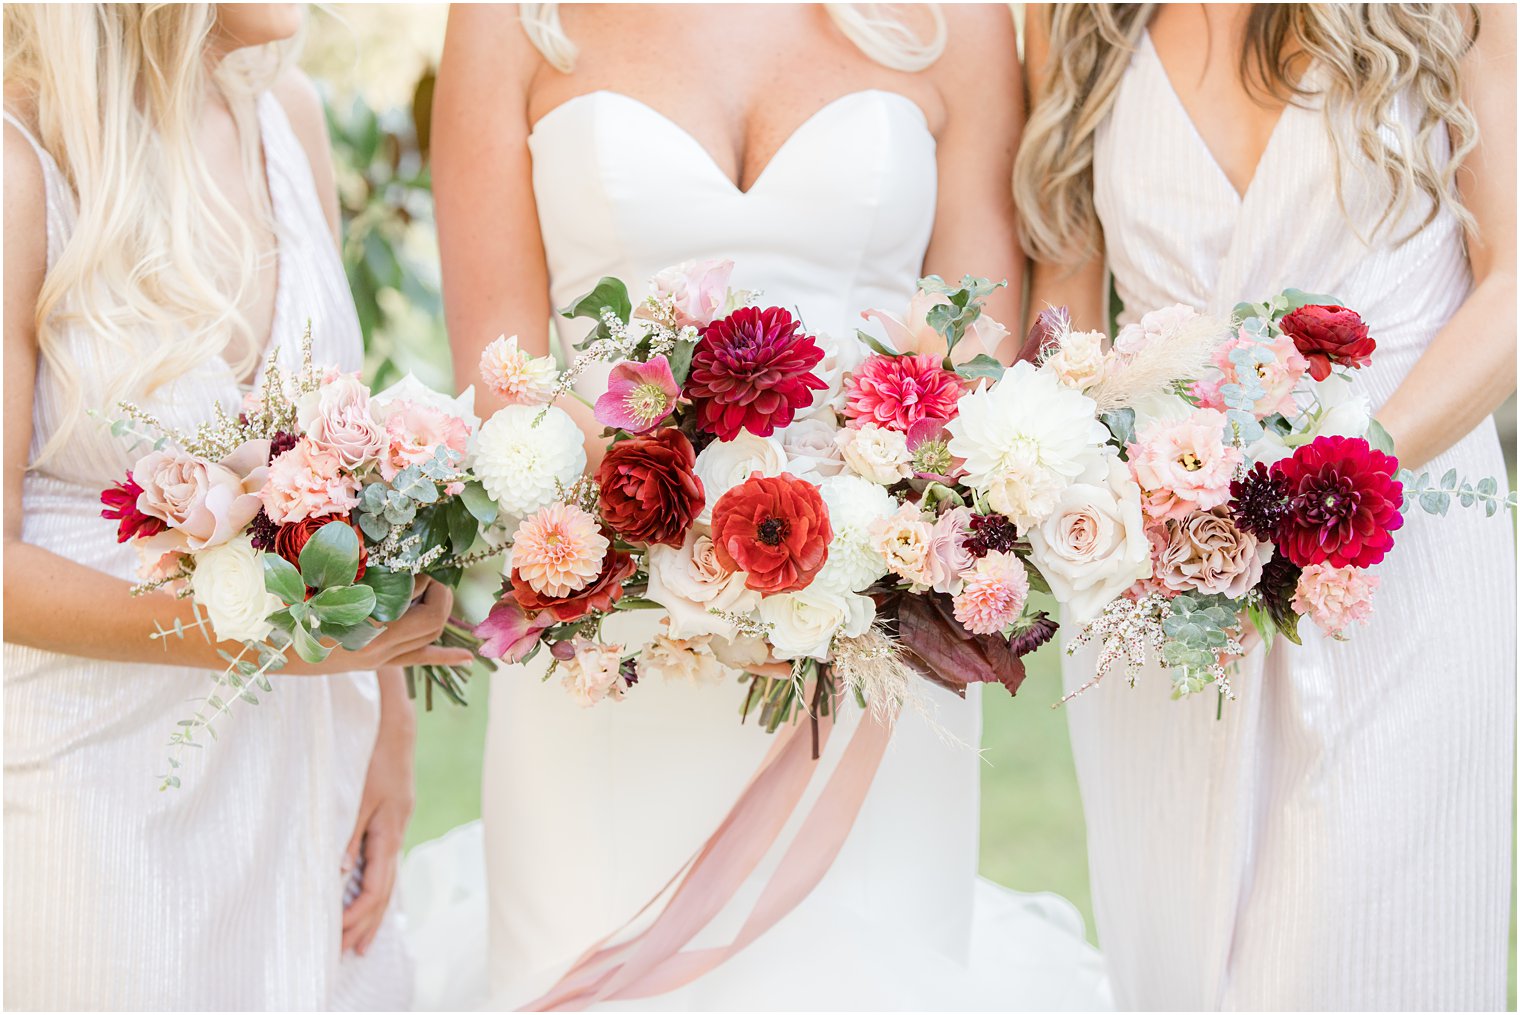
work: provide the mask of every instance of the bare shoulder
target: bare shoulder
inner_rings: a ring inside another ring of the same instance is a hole
[[[1019,93],[1019,64],[1016,27],[1011,9],[1006,4],[948,4],[943,7],[946,19],[947,37],[944,55],[928,70],[944,94],[949,107],[953,109],[969,101],[973,104],[987,100],[990,89],[1016,99]]]
[[[518,4],[452,4],[448,16],[444,62],[468,73],[487,78],[495,89],[515,85],[525,90],[544,60],[533,44],[523,24]]]
[[[330,163],[330,145],[323,103],[315,85],[308,75],[296,68],[287,68],[269,89],[281,105],[297,138],[305,149],[314,169],[320,164]]]

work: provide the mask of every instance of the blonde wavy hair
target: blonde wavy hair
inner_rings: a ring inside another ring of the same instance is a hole
[[[38,454],[34,467],[61,448],[87,407],[108,410],[121,398],[142,398],[221,352],[239,335],[247,353],[231,366],[241,375],[253,368],[262,343],[240,309],[254,288],[275,224],[264,187],[250,187],[257,220],[250,223],[226,198],[197,146],[196,129],[213,90],[221,93],[233,113],[248,181],[263,180],[261,143],[254,96],[275,79],[292,55],[293,42],[235,51],[212,66],[207,47],[216,23],[215,3],[6,4],[4,10],[6,96],[26,105],[40,142],[57,164],[77,200],[77,223],[42,282],[34,317],[39,350],[64,392],[63,421]],[[64,335],[76,328],[101,345],[105,376],[89,376],[73,359]]]
[[[933,64],[944,52],[948,27],[939,4],[924,5],[933,20],[933,35],[923,40],[894,12],[892,4],[850,4],[830,3],[823,5],[837,28],[869,58],[891,69],[907,72],[921,71]],[[530,40],[550,65],[563,73],[573,71],[578,49],[562,28],[558,3],[520,3],[522,25]]]
[[[1240,59],[1240,79],[1253,95],[1296,104],[1321,97],[1326,125],[1349,122],[1353,131],[1328,129],[1338,166],[1346,165],[1348,140],[1368,163],[1385,173],[1390,193],[1386,210],[1372,231],[1400,219],[1411,202],[1422,195],[1431,205],[1422,227],[1444,210],[1452,210],[1466,227],[1472,223],[1453,186],[1458,168],[1477,143],[1477,122],[1461,96],[1460,61],[1478,34],[1478,13],[1474,5],[1350,3],[1253,4]],[[1076,263],[1096,253],[1099,227],[1093,201],[1093,135],[1113,105],[1123,75],[1156,4],[1051,4],[1047,89],[1030,112],[1012,181],[1026,249],[1037,261]],[[1412,136],[1391,113],[1394,102],[1407,89],[1416,100],[1419,119]],[[1325,69],[1322,88],[1309,89],[1303,82],[1310,61]],[[1438,158],[1431,144],[1442,131],[1450,135],[1450,157]]]

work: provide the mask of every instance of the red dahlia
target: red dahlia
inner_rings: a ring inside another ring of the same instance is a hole
[[[1392,532],[1402,526],[1403,485],[1393,478],[1398,468],[1397,459],[1371,447],[1364,439],[1322,435],[1273,466],[1272,475],[1283,482],[1288,508],[1277,524],[1274,540],[1279,551],[1294,564],[1303,567],[1327,562],[1333,567],[1367,567],[1380,562],[1394,543]]]
[[[967,386],[959,376],[942,368],[939,358],[926,354],[893,356],[877,355],[869,357],[847,378],[844,391],[847,400],[844,414],[853,421],[873,424],[907,433],[916,423],[927,418],[950,419],[958,414],[958,401]]]
[[[704,490],[694,471],[695,453],[689,440],[679,430],[668,427],[611,444],[598,470],[599,508],[605,522],[628,541],[680,547],[691,522],[704,505]]]
[[[824,356],[812,337],[800,332],[800,325],[786,309],[745,307],[705,327],[695,348],[684,393],[696,406],[698,427],[724,440],[733,440],[742,429],[763,437],[790,424],[796,413],[812,404],[813,391],[826,389],[826,383],[811,372]]]
[[[167,527],[165,521],[139,511],[137,507],[138,498],[143,491],[129,473],[125,480],[102,492],[100,498],[105,507],[101,512],[102,518],[119,520],[118,531],[118,542],[123,543],[138,537],[146,538],[160,533]]]
[[[796,591],[806,587],[826,563],[833,534],[826,507],[816,486],[787,474],[768,478],[757,473],[723,495],[713,509],[712,536],[715,550],[725,569],[746,571],[746,587],[766,595]]]
[[[1330,375],[1332,363],[1357,369],[1368,364],[1377,344],[1369,335],[1367,326],[1355,311],[1335,305],[1306,305],[1284,316],[1280,322],[1281,330],[1292,339],[1297,349],[1309,362],[1309,371],[1314,380],[1323,381]]]

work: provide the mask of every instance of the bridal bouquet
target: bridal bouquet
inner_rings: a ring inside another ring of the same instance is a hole
[[[179,785],[177,755],[238,700],[257,703],[256,690],[271,691],[268,674],[285,664],[291,652],[311,663],[323,662],[335,646],[359,650],[408,609],[418,575],[454,584],[482,527],[495,521],[495,506],[463,469],[479,421],[472,412],[473,392],[449,400],[409,377],[376,396],[354,375],[312,365],[308,333],[302,369],[288,374],[272,362],[234,419],[219,405],[215,417],[189,434],[176,432],[128,402],[112,433],[150,446],[121,482],[102,493],[103,517],[118,521],[118,540],[136,548],[143,564],[134,594],[166,588],[193,602],[197,622],[156,632],[156,639],[206,628],[217,640],[243,643],[237,655],[222,651],[228,665],[194,717],[180,721],[173,736],[165,788]],[[427,679],[457,693],[458,675],[430,666]],[[460,631],[453,644],[474,641]]]
[[[1331,299],[1290,290],[1262,304],[1240,304],[1229,322],[1210,320],[1181,305],[1146,314],[1107,342],[1101,333],[1074,331],[1061,310],[1042,313],[1025,347],[1035,362],[1017,365],[983,396],[992,408],[975,418],[962,408],[962,432],[950,447],[967,456],[971,483],[1014,522],[1029,548],[1029,557],[1073,619],[1086,625],[1070,648],[1092,641],[1101,646],[1095,675],[1080,694],[1121,662],[1131,682],[1148,658],[1168,669],[1176,698],[1215,684],[1228,697],[1231,661],[1244,654],[1248,627],[1269,645],[1277,634],[1296,642],[1301,617],[1336,639],[1369,616],[1380,577],[1368,570],[1384,559],[1410,505],[1443,514],[1454,500],[1493,512],[1514,502],[1491,477],[1471,485],[1450,472],[1437,484],[1400,469],[1390,439],[1353,386],[1352,373],[1368,364],[1377,344],[1360,316]]]
[[[803,708],[816,717],[844,690],[888,712],[911,700],[916,676],[959,690],[969,682],[999,682],[1014,691],[1024,675],[1019,657],[1049,639],[1055,624],[1024,607],[1033,582],[1014,523],[959,482],[965,471],[950,437],[968,403],[981,427],[978,390],[998,368],[988,355],[955,367],[950,352],[968,336],[990,350],[1006,332],[980,309],[993,284],[968,277],[959,286],[925,278],[905,316],[867,311],[886,328],[886,344],[863,333],[839,339],[812,333],[787,308],[755,305],[756,294],[729,289],[732,262],[687,263],[656,275],[652,294],[634,304],[623,282],[608,278],[564,313],[597,322],[564,373],[503,337],[484,350],[481,376],[509,405],[481,426],[473,472],[513,526],[511,565],[499,599],[480,628],[483,654],[517,662],[545,650],[554,658],[549,670],[583,706],[623,698],[645,679],[719,680],[725,665],[746,675],[745,705],[771,731]],[[555,403],[595,361],[612,363],[609,381],[592,406],[607,443],[602,463],[588,476],[581,429]],[[646,645],[604,641],[602,621],[617,610],[663,608],[662,630]]]

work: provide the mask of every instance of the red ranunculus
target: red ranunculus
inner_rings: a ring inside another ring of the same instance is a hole
[[[101,512],[101,518],[119,520],[118,531],[118,543],[124,543],[135,538],[146,538],[164,531],[167,526],[163,520],[139,511],[137,505],[139,495],[143,492],[129,472],[125,480],[102,492],[100,498],[105,507]]]
[[[299,559],[301,551],[313,535],[326,524],[336,521],[346,522],[353,527],[359,541],[359,563],[355,578],[356,582],[364,576],[367,564],[367,552],[363,534],[346,516],[330,514],[325,516],[308,518],[292,523],[280,525],[275,532],[271,548],[277,554],[299,569]]]
[[[604,521],[627,541],[680,547],[687,529],[704,504],[704,487],[694,473],[695,452],[686,436],[675,428],[668,427],[611,444],[598,470],[599,506]]]
[[[796,591],[806,587],[826,563],[833,534],[828,513],[817,486],[786,474],[768,478],[756,473],[718,499],[713,512],[712,537],[719,560],[727,569],[746,571],[746,587],[766,595]]]
[[[1323,381],[1330,375],[1332,363],[1357,369],[1368,364],[1377,344],[1369,335],[1367,326],[1355,311],[1335,305],[1306,305],[1284,316],[1280,322],[1281,330],[1292,339],[1297,349],[1309,362],[1309,371],[1314,380]]]
[[[797,412],[810,406],[814,391],[826,389],[826,382],[811,372],[824,356],[812,337],[800,332],[800,325],[786,309],[744,307],[704,328],[693,355],[684,393],[697,408],[699,428],[724,440],[733,440],[742,429],[763,437],[790,424]]]
[[[623,593],[622,583],[636,571],[637,566],[632,556],[609,546],[599,574],[587,587],[566,597],[558,598],[540,594],[525,582],[514,568],[510,579],[514,597],[521,608],[530,614],[546,610],[557,622],[564,623],[579,619],[592,611],[603,612],[610,610]]]
[[[1366,567],[1379,563],[1394,544],[1392,533],[1402,526],[1403,485],[1393,478],[1398,468],[1397,459],[1371,447],[1365,439],[1322,435],[1273,466],[1272,475],[1283,482],[1289,506],[1277,523],[1274,539],[1278,550],[1299,568],[1327,562],[1333,567]]]

